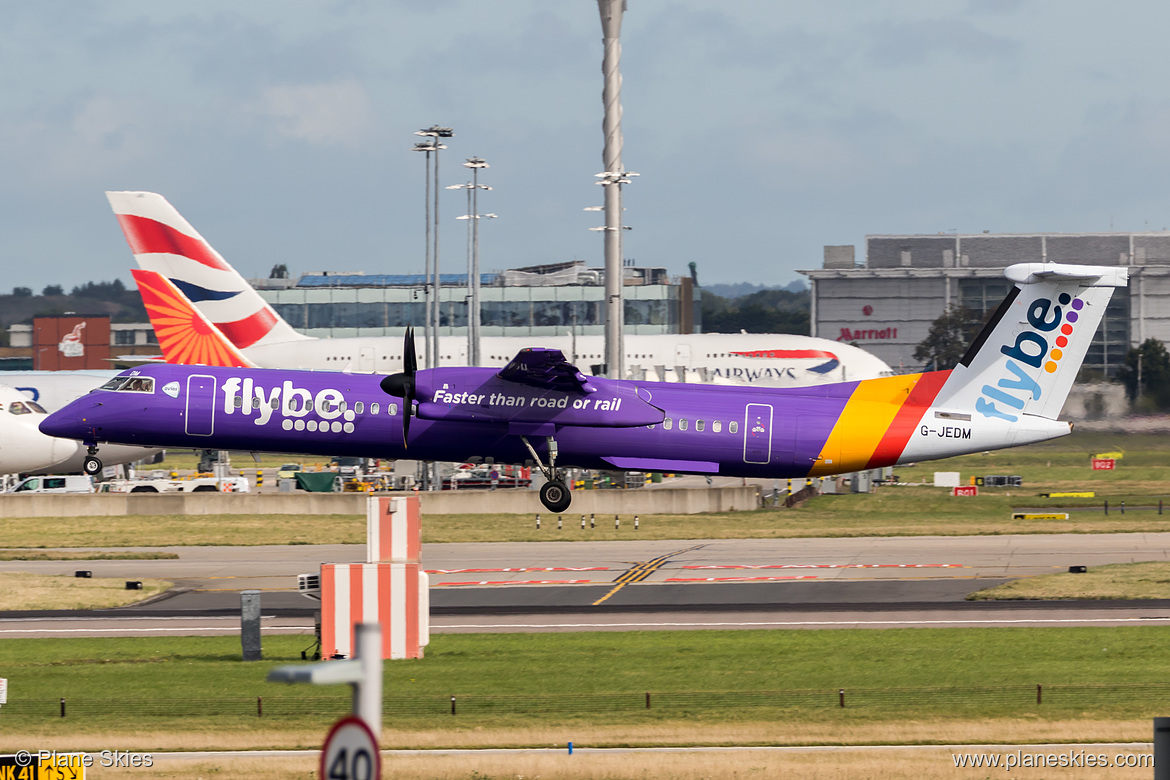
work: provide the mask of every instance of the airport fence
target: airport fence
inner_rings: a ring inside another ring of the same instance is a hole
[[[476,716],[494,715],[628,713],[649,710],[658,714],[728,713],[757,708],[809,711],[837,708],[962,710],[973,711],[984,708],[1042,713],[1045,708],[1055,709],[1163,704],[1170,695],[1170,683],[1138,684],[1020,685],[913,688],[851,688],[757,691],[653,691],[613,693],[416,696],[384,696],[385,717]],[[139,717],[180,718],[234,717],[285,718],[300,716],[340,716],[350,710],[350,693],[339,688],[336,696],[324,691],[316,695],[188,698],[107,698],[11,699],[0,710],[5,719],[37,720],[50,718]]]

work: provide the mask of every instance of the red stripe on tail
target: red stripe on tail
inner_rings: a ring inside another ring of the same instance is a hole
[[[254,344],[270,332],[277,322],[276,316],[269,308],[265,307],[246,318],[232,322],[215,323],[222,333],[239,349],[244,349]]]
[[[117,214],[117,218],[125,236],[134,254],[175,254],[219,270],[232,270],[215,252],[208,244],[200,239],[189,236],[153,219],[133,215]]]

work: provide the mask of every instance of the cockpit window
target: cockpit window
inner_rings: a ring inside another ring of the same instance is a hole
[[[27,406],[35,412],[41,414],[47,414],[47,411],[37,403],[32,401],[26,401]]]
[[[9,413],[16,415],[22,415],[31,413],[31,410],[23,402],[17,401],[9,403]]]
[[[121,392],[153,393],[154,389],[154,379],[150,377],[130,377],[127,381],[120,389]]]
[[[120,376],[110,380],[98,389],[125,392],[154,393],[154,379],[150,377],[132,376],[128,377]]]

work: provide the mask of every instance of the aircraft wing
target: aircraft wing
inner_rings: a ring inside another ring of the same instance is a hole
[[[548,348],[524,348],[497,374],[502,379],[537,388],[564,391],[576,391],[587,394],[595,393],[598,389],[575,366],[568,362],[560,350]]]

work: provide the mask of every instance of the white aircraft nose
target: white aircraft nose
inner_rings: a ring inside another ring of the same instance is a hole
[[[0,473],[18,473],[46,468],[72,457],[81,446],[77,441],[51,437],[40,432],[34,424],[42,418],[37,415],[13,416],[0,412],[8,420],[0,420]]]

